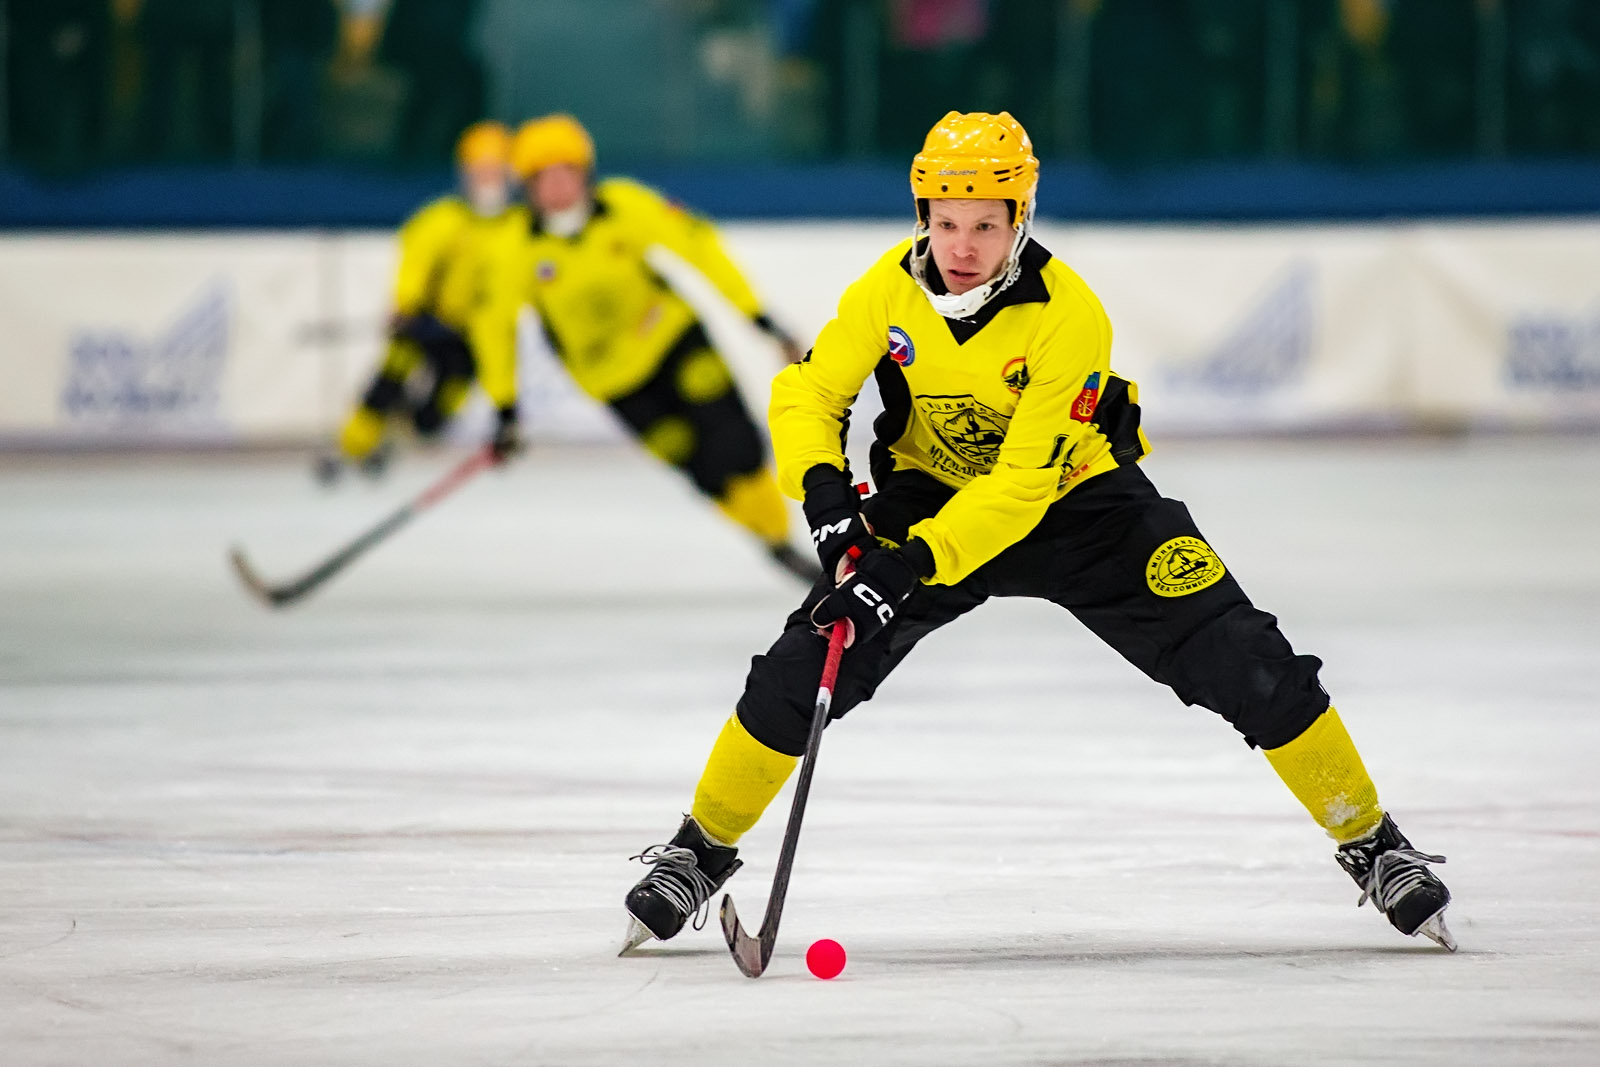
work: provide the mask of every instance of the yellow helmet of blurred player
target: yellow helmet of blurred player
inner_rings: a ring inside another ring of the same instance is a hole
[[[950,112],[930,129],[922,151],[913,159],[910,177],[917,213],[916,237],[910,262],[912,274],[941,316],[966,319],[1020,276],[1020,255],[1030,236],[1040,167],[1025,129],[1007,111],[998,114]],[[999,273],[986,284],[960,295],[935,293],[927,281],[928,243],[928,201],[934,199],[993,199],[1013,202],[1012,219],[1015,234],[1010,253]]]
[[[512,135],[508,127],[498,121],[484,120],[471,125],[461,134],[456,146],[456,159],[458,167],[466,167],[484,163],[498,163],[509,166],[512,142]]]
[[[992,114],[980,112],[962,114],[951,110],[929,131],[922,151],[914,158],[911,170],[911,188],[922,212],[920,201],[939,198],[998,199],[1015,201],[1013,225],[1020,228],[1031,215],[1038,182],[1039,165],[1026,130],[1007,112]]]
[[[590,171],[595,164],[595,146],[587,130],[572,116],[565,114],[552,114],[525,122],[517,132],[512,147],[511,160],[514,171],[524,179],[550,166],[565,164],[577,166]]]

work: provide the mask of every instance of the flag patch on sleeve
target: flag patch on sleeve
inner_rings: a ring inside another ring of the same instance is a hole
[[[1089,375],[1082,389],[1073,403],[1070,417],[1076,421],[1087,423],[1091,421],[1098,402],[1100,389],[1100,372],[1096,371]]]

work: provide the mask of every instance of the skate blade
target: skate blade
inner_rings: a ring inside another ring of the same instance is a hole
[[[629,924],[626,935],[618,956],[624,957],[654,936],[647,928],[631,915],[628,920]]]
[[[1424,935],[1452,953],[1457,951],[1458,943],[1446,925],[1444,919],[1444,908],[1418,926],[1416,933]]]

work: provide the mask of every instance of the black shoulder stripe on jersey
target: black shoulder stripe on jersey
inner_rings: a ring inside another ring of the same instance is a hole
[[[1024,246],[1020,257],[1021,271],[1017,280],[985,305],[969,319],[944,319],[958,345],[963,344],[974,336],[1006,307],[1029,303],[1048,303],[1050,295],[1042,276],[1043,267],[1054,257],[1041,245],[1031,237]],[[936,265],[930,261],[927,274],[928,286],[937,294],[943,295],[947,290]],[[909,276],[911,249],[899,263]]]
[[[850,423],[853,412],[853,405],[859,397],[859,393],[851,401],[852,406],[846,407],[839,420],[840,424],[839,443],[841,454],[845,454],[845,461],[842,469],[847,480],[854,482],[854,478],[851,470],[847,453]]]
[[[1106,438],[1110,446],[1112,458],[1121,466],[1136,463],[1145,453],[1139,433],[1141,418],[1140,406],[1130,399],[1128,382],[1113,374],[1109,375],[1092,420]]]
[[[909,431],[912,417],[912,398],[902,368],[885,353],[873,371],[884,407],[873,423],[874,443],[871,449],[870,470],[875,483],[881,486],[888,472],[893,469],[893,460],[888,449]]]

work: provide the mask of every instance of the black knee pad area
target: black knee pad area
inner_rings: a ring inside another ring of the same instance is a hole
[[[709,496],[720,498],[732,478],[753,473],[761,469],[765,461],[765,450],[759,431],[735,394],[691,411],[698,434],[695,449],[684,464],[686,472],[699,490]]]
[[[1296,654],[1277,627],[1277,619],[1245,602],[1233,606],[1207,622],[1172,649],[1161,667],[1174,691],[1186,703],[1210,708],[1232,724],[1252,747],[1275,748],[1296,738],[1328,707],[1328,698],[1317,677],[1322,664],[1316,656]]]
[[[362,405],[379,414],[387,414],[399,406],[404,399],[404,384],[402,380],[379,373],[372,381],[362,399]]]
[[[819,580],[800,607],[790,616],[785,631],[765,654],[754,656],[745,689],[737,705],[738,718],[754,738],[773,750],[796,756],[803,755],[808,738],[827,648],[827,639],[810,627],[809,612],[832,586]],[[864,645],[851,648],[842,659],[829,714],[830,721],[837,719],[872,696],[878,685],[904,653],[895,654],[889,632]]]

